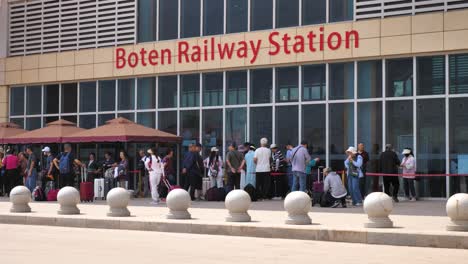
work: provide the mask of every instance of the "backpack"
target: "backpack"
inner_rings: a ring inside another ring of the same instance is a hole
[[[251,199],[251,201],[257,201],[257,198],[256,189],[252,184],[248,184],[244,187],[244,191],[246,191],[249,195]]]
[[[349,167],[348,174],[351,176],[355,177],[359,177],[359,167],[356,166],[352,163],[354,162],[349,162]]]
[[[59,170],[61,174],[67,174],[71,172],[70,169],[70,164],[69,157],[70,153],[66,153],[65,155],[63,152],[60,158],[59,166]]]
[[[34,201],[45,201],[46,199],[46,197],[42,188],[43,187],[38,186],[33,190],[32,197]]]

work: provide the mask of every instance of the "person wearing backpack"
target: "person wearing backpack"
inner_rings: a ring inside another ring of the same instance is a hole
[[[205,168],[209,169],[208,170],[208,176],[210,179],[210,187],[212,188],[216,186],[219,188],[223,188],[223,162],[222,158],[219,154],[219,150],[217,147],[213,147],[212,146],[210,155],[204,161]]]
[[[64,152],[60,153],[53,161],[54,165],[58,168],[60,175],[59,180],[60,184],[60,188],[67,186],[74,186],[75,176],[73,165],[84,166],[79,160],[75,158],[74,154],[72,153],[72,149],[71,144],[64,144]]]
[[[348,156],[344,163],[347,170],[348,186],[348,191],[351,195],[353,206],[362,206],[362,198],[361,193],[359,187],[359,179],[363,177],[363,174],[361,169],[363,162],[362,156],[358,154],[357,150],[353,147],[350,147],[345,151]]]
[[[37,176],[37,168],[36,170],[37,164],[37,158],[33,151],[31,146],[27,146],[29,147],[26,147],[26,152],[28,156],[27,165],[27,167],[25,173],[25,185],[31,192],[31,194],[36,186]]]

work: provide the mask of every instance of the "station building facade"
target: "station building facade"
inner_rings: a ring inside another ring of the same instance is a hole
[[[213,145],[225,150],[230,143],[258,142],[262,136],[284,148],[289,143],[296,145],[302,138],[309,141],[311,155],[320,157],[325,165],[342,170],[345,148],[363,142],[371,156],[368,171],[377,171],[378,156],[386,144],[391,143],[399,154],[405,146],[413,148],[417,161],[417,172],[425,174],[468,174],[468,1],[438,0],[425,1],[347,0],[36,0],[25,1],[10,0],[0,2],[0,120],[16,123],[31,131],[59,118],[72,121],[84,128],[96,127],[115,117],[124,117],[144,125],[180,135],[185,146],[192,142],[202,142],[206,154]],[[456,192],[467,191],[468,177],[423,177],[418,183],[420,197],[446,197]]]

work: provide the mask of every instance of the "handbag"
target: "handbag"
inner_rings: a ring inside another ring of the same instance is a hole
[[[349,168],[348,173],[349,175],[354,177],[358,177],[359,175],[358,167],[353,164],[352,162],[349,162]]]

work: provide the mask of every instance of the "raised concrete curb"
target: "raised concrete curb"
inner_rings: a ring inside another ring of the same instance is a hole
[[[170,220],[154,218],[148,219],[143,219],[123,217],[103,218],[95,218],[83,215],[75,216],[39,216],[29,213],[17,213],[13,214],[0,214],[0,223],[5,224],[39,225],[69,227],[111,229],[132,230],[166,232],[235,236],[310,240],[387,245],[402,246],[448,248],[468,249],[468,233],[456,232],[428,232],[424,231],[410,232],[406,230],[371,229],[358,228],[340,229],[330,228],[317,224],[306,226],[268,225],[260,225],[254,222],[246,223],[208,223],[201,220]]]

